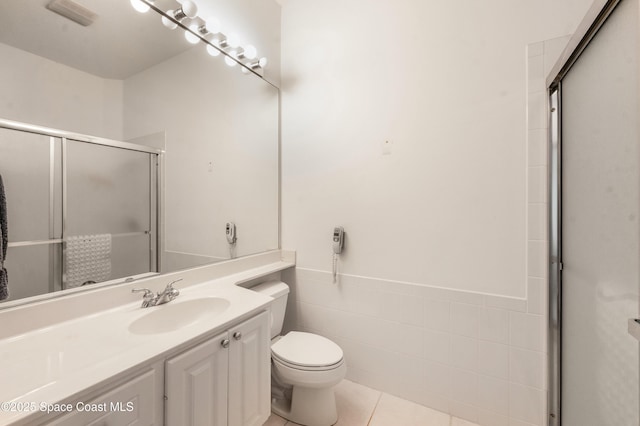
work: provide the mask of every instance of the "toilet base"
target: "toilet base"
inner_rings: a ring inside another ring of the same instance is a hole
[[[274,400],[272,404],[272,411],[276,414],[295,423],[307,426],[330,426],[335,424],[338,419],[335,396],[333,387],[325,388],[307,388],[299,386],[293,386],[292,398],[291,401],[283,400]]]

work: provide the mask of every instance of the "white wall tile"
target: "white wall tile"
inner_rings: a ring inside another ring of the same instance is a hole
[[[479,305],[483,304],[484,300],[484,295],[480,293],[476,293],[467,291],[450,289],[439,287],[418,286],[424,290],[419,294],[428,299],[445,300],[452,302],[455,302],[468,304]]]
[[[523,385],[540,389],[543,389],[545,381],[544,376],[544,364],[546,357],[544,353],[540,352],[514,348],[510,348],[509,373],[510,381]]]
[[[534,314],[547,315],[548,309],[548,285],[547,280],[540,278],[528,277],[528,312]]]
[[[542,278],[546,279],[548,275],[548,244],[544,241],[528,241],[528,260],[527,269],[529,277]]]
[[[431,299],[424,299],[424,326],[427,328],[442,331],[450,331],[450,302],[445,300]]]
[[[547,186],[548,182],[547,173],[547,168],[543,166],[538,166],[534,167],[528,167],[528,191],[527,198],[529,203],[547,203]]]
[[[513,419],[509,419],[509,426],[536,426],[532,424],[531,423],[525,422],[519,420]]]
[[[532,167],[537,166],[548,166],[548,146],[547,141],[548,129],[530,129],[528,133],[527,143],[528,147],[528,166]]]
[[[396,293],[385,292],[381,292],[380,297],[382,305],[382,317],[388,320],[400,322],[407,324],[419,326],[423,326],[425,313],[424,312],[425,306],[423,298],[419,296]]]
[[[538,426],[542,425],[544,415],[543,414],[544,400],[545,392],[541,390],[511,383],[509,390],[509,414],[512,418],[530,423]]]
[[[505,309],[510,311],[525,312],[527,311],[527,303],[525,299],[489,295],[485,296],[486,302],[486,306],[496,308]]]
[[[449,363],[451,358],[451,334],[434,330],[424,329],[424,342],[425,346],[424,353],[426,359],[444,363]]]
[[[465,420],[465,419],[454,416],[452,416],[451,419],[450,426],[478,426],[476,422],[475,421]],[[476,407],[471,407],[473,410],[473,417],[476,418],[477,416],[477,412],[478,410],[474,408]]]
[[[505,380],[498,379],[482,375],[480,374],[478,384],[478,403],[479,407],[506,416],[509,414],[509,383]]]
[[[369,316],[381,316],[383,311],[384,301],[380,292],[374,288],[350,282],[348,283],[341,283],[341,289],[340,293],[344,301],[345,310],[346,309],[351,312]]]
[[[543,51],[544,59],[544,72],[545,76],[549,74],[551,70],[563,52],[571,36],[569,35],[544,41]]]
[[[475,423],[477,422],[478,412],[478,408],[473,405],[463,403],[459,401],[452,400],[450,404],[450,411],[451,416],[463,419],[464,420]]]
[[[403,324],[398,324],[395,328],[395,334],[394,339],[397,339],[396,347],[396,351],[402,354],[421,358],[425,358],[425,335],[422,328],[412,326]],[[385,335],[379,335],[378,339],[384,339]]]
[[[442,397],[439,393],[435,393],[430,391],[425,390],[420,393],[420,400],[416,401],[426,406],[445,413],[450,413],[450,404],[451,402],[450,397]]]
[[[543,317],[539,315],[527,314],[512,312],[510,314],[510,346],[544,352],[546,348],[545,337],[545,327]]]
[[[479,408],[478,413],[478,424],[481,426],[509,426],[509,420],[507,416],[503,416],[493,412]]]
[[[546,91],[542,90],[537,92],[532,92],[528,94],[527,111],[528,114],[527,119],[528,129],[540,129],[547,128],[547,104],[548,100]]]
[[[478,369],[478,339],[455,335],[451,335],[451,365],[460,368],[476,372]]]
[[[422,370],[419,372],[420,376],[424,378],[423,382],[425,391],[450,399],[452,395],[452,381],[451,374],[452,368],[448,365],[428,360],[424,360]]]
[[[546,204],[537,203],[528,204],[528,227],[527,231],[529,240],[539,240],[544,241],[548,240],[547,219],[548,214],[547,209],[548,209]]]
[[[456,303],[451,303],[451,333],[472,337],[478,337],[478,327],[479,307],[475,305]]]
[[[478,400],[478,374],[470,371],[453,368],[451,370],[451,380],[452,400],[464,403],[465,404],[477,406]]]
[[[482,374],[488,375],[496,378],[507,379],[509,378],[509,347],[506,345],[484,341],[479,341],[478,354],[478,372]]]
[[[504,344],[508,343],[508,312],[502,309],[486,308],[479,309],[479,314],[478,329],[479,327],[478,337],[481,339]]]
[[[424,366],[424,359],[410,356],[403,355],[398,353],[388,353],[387,357],[388,361],[392,366],[389,370],[394,377],[398,379],[397,383],[400,383],[404,386],[410,386],[415,388],[424,386],[424,375],[422,374]]]
[[[543,55],[537,56],[529,56],[527,62],[527,80],[528,92],[537,92],[545,90],[545,77],[544,72]]]

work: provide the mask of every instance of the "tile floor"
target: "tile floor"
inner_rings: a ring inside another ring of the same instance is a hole
[[[344,379],[336,388],[336,395],[338,414],[339,419],[335,426],[473,426],[478,425],[385,393],[363,386]],[[273,413],[264,426],[294,426],[298,424],[286,420]]]

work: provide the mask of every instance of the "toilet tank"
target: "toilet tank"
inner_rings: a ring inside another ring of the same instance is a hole
[[[281,334],[285,314],[289,289],[288,285],[280,281],[269,281],[250,288],[250,290],[259,292],[275,299],[271,306],[271,339]]]

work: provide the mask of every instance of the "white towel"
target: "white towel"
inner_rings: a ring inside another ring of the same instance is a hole
[[[105,281],[109,279],[111,274],[111,234],[100,234],[98,235],[85,235],[68,237],[66,240],[66,257],[67,261],[66,280],[66,284],[65,288],[72,288],[80,286],[88,281],[99,282]]]

